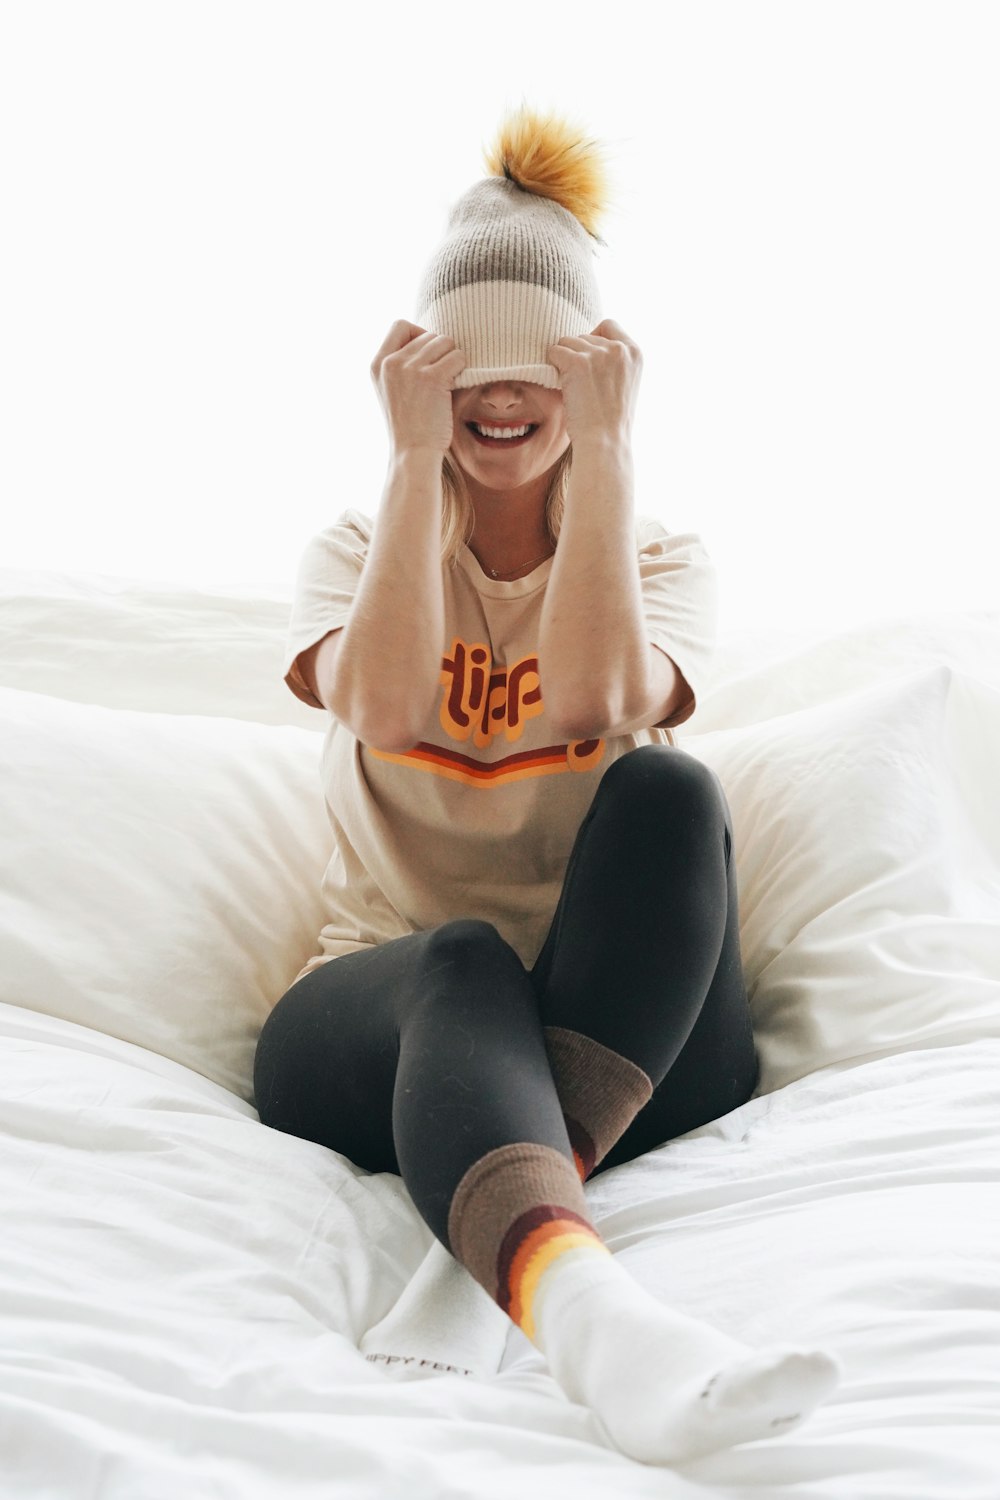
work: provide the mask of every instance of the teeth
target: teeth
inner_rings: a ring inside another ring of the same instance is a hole
[[[501,428],[487,427],[474,422],[475,429],[484,435],[495,438],[512,438],[524,435],[531,430],[531,424],[526,424],[517,428]]]

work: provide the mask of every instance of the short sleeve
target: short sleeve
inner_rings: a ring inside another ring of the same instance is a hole
[[[718,612],[716,569],[698,534],[691,532],[670,533],[654,518],[642,518],[639,522],[639,564],[644,617],[650,641],[665,652],[675,664],[691,689],[691,696],[674,715],[653,727],[673,728],[690,718],[706,685],[716,644]]]
[[[372,521],[358,511],[343,512],[335,524],[315,535],[307,544],[298,567],[282,663],[284,680],[292,692],[307,705],[323,709],[324,705],[315,699],[298,672],[297,657],[330,631],[342,627],[347,621],[358,586],[371,537]]]

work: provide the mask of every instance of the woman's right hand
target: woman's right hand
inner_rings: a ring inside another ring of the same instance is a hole
[[[390,441],[394,452],[427,448],[445,455],[453,439],[452,391],[455,380],[466,365],[466,356],[451,337],[431,333],[405,320],[396,320],[390,329],[371,364],[371,373],[388,425]]]

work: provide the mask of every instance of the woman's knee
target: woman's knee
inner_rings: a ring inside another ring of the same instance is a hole
[[[711,767],[679,747],[659,744],[638,746],[617,759],[604,774],[598,790],[602,800],[610,800],[619,816],[632,812],[643,818],[665,813],[686,819],[693,818],[702,823],[717,816],[723,824],[728,823],[728,807],[721,781]]]
[[[437,963],[443,961],[459,965],[479,962],[486,958],[495,958],[509,947],[494,925],[488,921],[474,918],[459,918],[444,923],[423,933],[425,956]]]
[[[456,988],[467,994],[475,993],[478,980],[485,975],[493,976],[521,966],[517,955],[491,922],[473,918],[461,918],[449,921],[423,933],[421,964],[415,975],[415,989],[422,994],[446,992]],[[427,981],[440,981],[429,986]]]

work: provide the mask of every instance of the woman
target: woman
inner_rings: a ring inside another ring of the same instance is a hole
[[[485,178],[461,199],[422,282],[417,323],[394,322],[371,367],[391,438],[388,474],[376,525],[352,510],[311,542],[301,564],[286,653],[288,686],[330,715],[321,771],[337,848],[322,885],[331,916],[312,959],[264,1023],[255,1060],[256,1103],[263,1123],[328,1145],[367,1170],[398,1172],[432,1231],[544,1353],[555,1380],[598,1415],[621,1452],[666,1464],[793,1428],[834,1388],[838,1366],[826,1353],[774,1348],[761,1353],[661,1306],[614,1261],[588,1214],[584,1180],[736,1108],[751,1096],[759,1075],[742,972],[731,817],[719,779],[668,733],[692,714],[715,632],[714,573],[698,538],[633,516],[631,434],[641,352],[614,320],[598,321],[592,239],[603,186],[595,150],[558,122],[523,111],[502,130]]]

